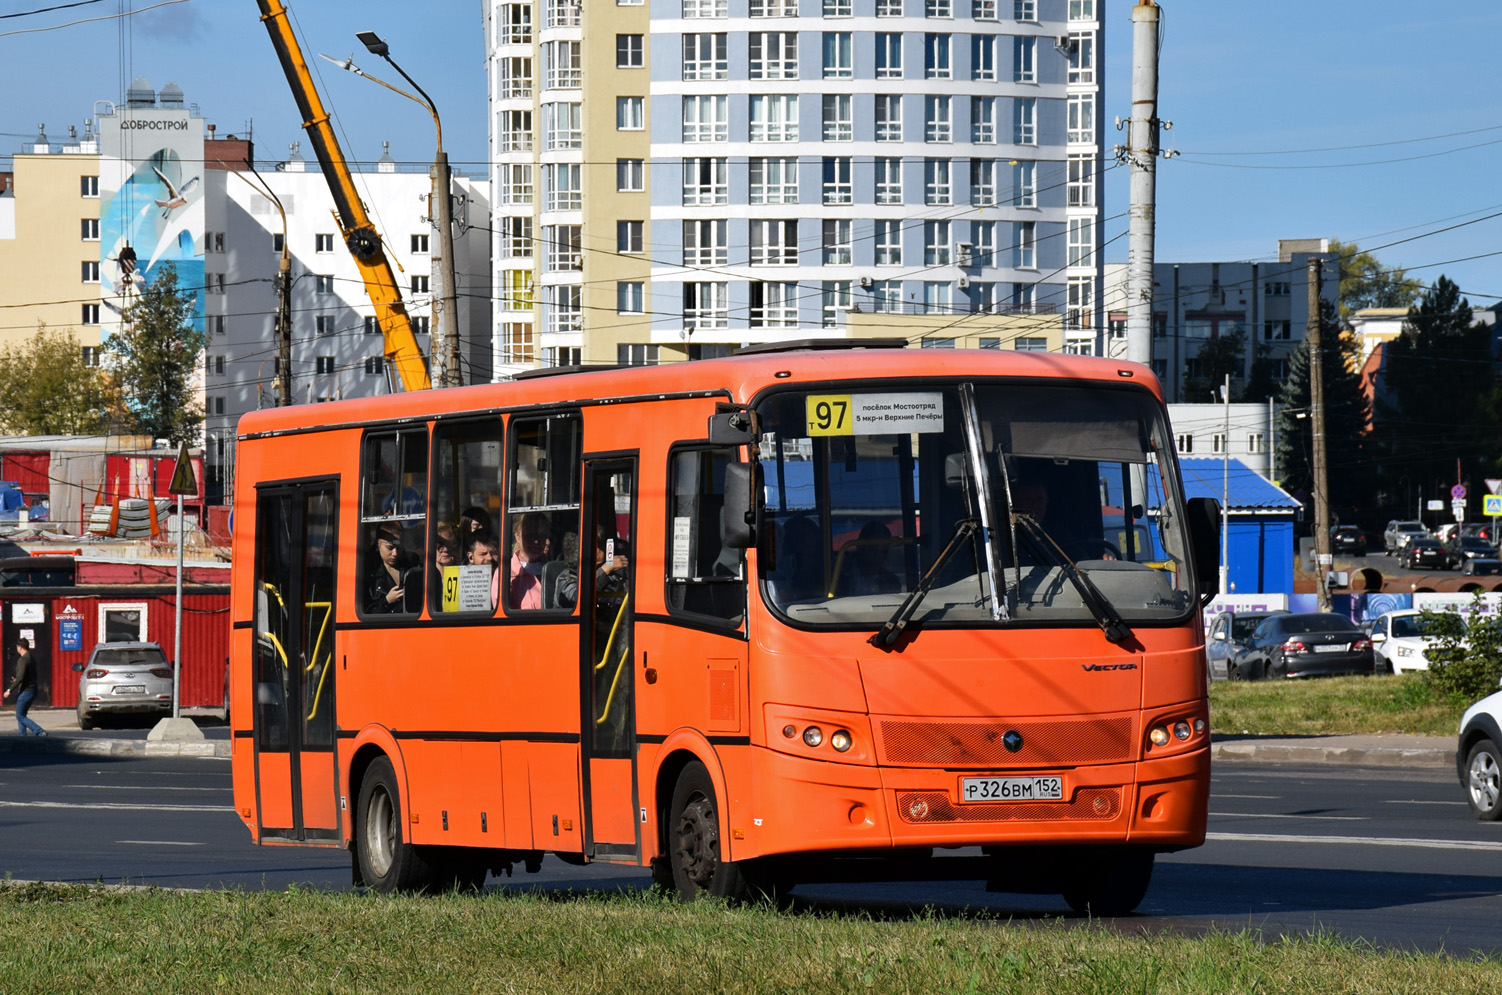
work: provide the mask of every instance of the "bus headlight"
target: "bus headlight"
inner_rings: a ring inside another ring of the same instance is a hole
[[[806,744],[811,747],[817,747],[823,742],[823,735],[821,729],[817,726],[808,726],[803,733],[803,739]]]
[[[1149,733],[1149,739],[1152,744],[1156,746],[1165,746],[1169,741],[1169,733],[1166,727],[1162,725],[1157,725],[1152,727]]]
[[[848,731],[842,729],[834,732],[830,738],[830,744],[835,751],[843,753],[849,750],[852,744],[852,738]]]
[[[1176,738],[1181,741],[1187,741],[1191,735],[1191,729],[1189,723],[1185,721],[1178,721],[1173,728],[1173,733]]]

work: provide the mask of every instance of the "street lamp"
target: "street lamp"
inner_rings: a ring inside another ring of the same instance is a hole
[[[371,80],[424,106],[433,118],[436,132],[436,152],[430,175],[432,181],[431,204],[432,221],[438,230],[439,252],[440,299],[436,308],[433,352],[438,366],[438,383],[443,386],[463,385],[457,301],[451,198],[451,174],[447,155],[443,148],[441,122],[436,106],[426,93],[389,55],[389,45],[372,31],[360,31],[355,36],[369,52],[384,59],[422,96],[417,96],[361,70],[353,64],[352,59],[342,61],[323,56],[347,70]]]

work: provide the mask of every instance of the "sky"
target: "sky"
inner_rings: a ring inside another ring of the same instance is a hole
[[[1158,165],[1157,261],[1275,260],[1278,238],[1332,237],[1373,250],[1382,264],[1404,267],[1427,285],[1444,273],[1478,306],[1502,299],[1502,185],[1496,163],[1502,152],[1502,63],[1492,41],[1502,35],[1502,5],[1437,1],[1421,4],[1391,0],[1241,0],[1165,0],[1159,114],[1174,125],[1162,143],[1180,154]],[[220,135],[254,133],[258,159],[284,159],[288,144],[303,138],[292,99],[253,1],[249,0],[118,0],[0,0],[0,156],[34,140],[39,122],[55,142],[83,124],[98,100],[119,101],[133,76],[144,76],[155,89],[175,81]],[[358,4],[323,1],[290,6],[351,160],[374,160],[387,140],[396,160],[427,163],[434,147],[431,118],[417,105],[315,57],[355,55],[359,67],[396,83],[398,75],[354,40],[356,31],[373,30],[389,41],[392,56],[433,98],[443,119],[445,146],[456,169],[483,176],[487,142],[482,0],[362,0]],[[1124,137],[1112,120],[1130,114],[1131,0],[1104,0],[1106,95],[1098,120],[1106,130],[1106,156]],[[1107,172],[1106,259],[1123,262],[1126,252],[1127,169]],[[86,18],[108,19],[36,31]],[[34,15],[27,12],[72,3],[77,5]]]

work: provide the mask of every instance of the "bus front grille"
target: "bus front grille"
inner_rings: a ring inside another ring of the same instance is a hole
[[[897,812],[903,822],[911,824],[929,824],[947,822],[1018,822],[1074,820],[1112,820],[1121,812],[1121,789],[1117,787],[1093,787],[1079,789],[1070,801],[1043,802],[955,804],[946,791],[898,791],[897,796]]]
[[[887,720],[879,722],[878,761],[884,765],[956,767],[999,767],[1062,766],[1122,762],[1134,759],[1132,747],[1133,720],[1128,717],[1109,718],[1042,720],[1016,722]],[[1015,751],[1004,745],[1008,733],[1020,734],[1021,744]]]

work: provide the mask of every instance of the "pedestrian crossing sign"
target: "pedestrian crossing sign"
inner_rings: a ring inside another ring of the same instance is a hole
[[[1483,515],[1488,516],[1502,516],[1502,495],[1490,494],[1483,496]]]

